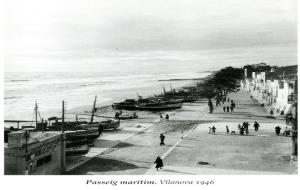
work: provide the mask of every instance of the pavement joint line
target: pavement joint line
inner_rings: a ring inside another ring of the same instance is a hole
[[[96,154],[93,156],[89,157],[85,157],[85,159],[76,164],[75,163],[72,167],[72,165],[69,167],[67,167],[66,172],[68,172],[80,166],[93,158],[94,158],[102,154],[111,148],[113,148],[119,144],[129,139],[134,136],[139,134],[153,126],[155,124],[153,124],[140,131],[131,135],[131,136],[121,141],[115,145],[111,147],[108,148],[102,152],[98,153],[100,154]]]
[[[180,140],[179,140],[170,148],[163,154],[164,155],[160,157],[163,159],[174,149],[174,148],[184,140],[184,138],[188,136],[199,124],[196,124],[186,133],[185,134],[182,139],[181,137]],[[150,168],[146,173],[146,174],[149,173],[150,170],[155,167],[155,164],[153,164],[151,168],[150,166]]]

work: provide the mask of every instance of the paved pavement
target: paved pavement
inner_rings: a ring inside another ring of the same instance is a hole
[[[106,133],[96,141],[94,149],[97,153],[92,153],[92,158],[69,171],[68,174],[117,175],[141,175],[200,174],[271,174],[293,174],[297,172],[297,163],[289,161],[289,157],[291,150],[291,137],[276,136],[274,132],[274,127],[278,125],[285,129],[284,121],[271,118],[255,100],[252,100],[248,94],[244,92],[238,92],[229,96],[235,101],[237,106],[234,112],[224,113],[222,107],[217,107],[212,114],[208,113],[207,103],[195,103],[185,104],[183,109],[168,113],[171,117],[171,121],[149,122],[138,121],[143,128],[140,130],[134,122],[124,123],[125,127],[118,131]],[[258,121],[262,127],[256,133],[250,126],[250,134],[246,136],[234,135],[226,134],[224,126],[229,125],[230,131],[237,130],[237,124],[247,120],[252,125],[254,121]],[[154,161],[157,156],[163,157],[165,167],[158,172],[154,167]],[[165,146],[159,146],[159,136],[162,132],[166,137]],[[213,125],[217,127],[216,135],[208,135],[208,127]],[[181,131],[185,136],[181,140]]]

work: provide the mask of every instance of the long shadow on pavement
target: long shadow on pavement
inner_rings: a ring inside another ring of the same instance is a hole
[[[79,167],[67,173],[67,175],[87,175],[89,171],[90,172],[102,172],[115,171],[126,170],[135,169],[139,168],[139,167],[133,164],[121,161],[111,159],[107,159],[96,157],[94,158],[93,158]]]

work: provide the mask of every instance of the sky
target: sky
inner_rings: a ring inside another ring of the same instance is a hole
[[[297,64],[297,0],[162,0],[43,0],[6,0],[4,7],[4,19],[5,23],[4,54],[5,72],[48,72],[52,71],[87,72],[99,72],[122,71],[142,72],[167,70],[171,72],[215,70],[225,66],[239,66],[264,62],[271,65],[290,65]]]

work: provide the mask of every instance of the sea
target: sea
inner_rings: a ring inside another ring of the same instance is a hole
[[[46,118],[54,116],[61,116],[62,102],[64,100],[66,113],[71,112],[79,108],[91,110],[96,95],[97,97],[97,107],[102,107],[109,106],[113,103],[122,101],[127,98],[137,98],[138,95],[145,97],[157,94],[163,93],[163,87],[167,90],[174,89],[178,89],[182,87],[191,85],[197,82],[197,80],[169,80],[172,79],[195,79],[204,78],[210,74],[210,72],[188,72],[166,73],[151,73],[147,74],[118,72],[112,73],[82,72],[21,72],[15,73],[7,71],[4,75],[4,120],[33,120],[34,116],[34,107],[37,102],[39,112],[42,118]]]

